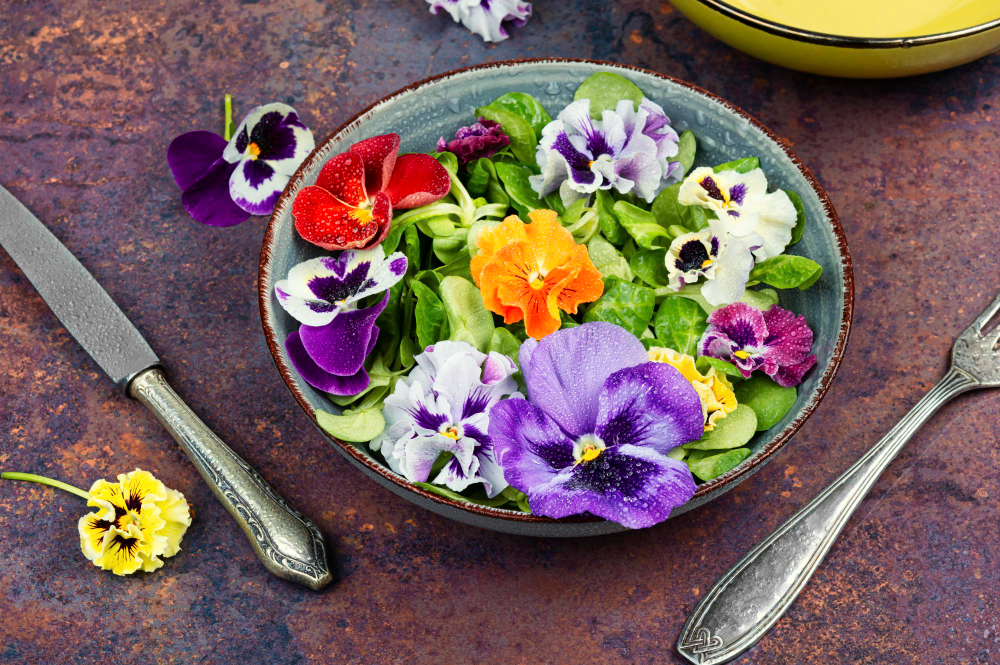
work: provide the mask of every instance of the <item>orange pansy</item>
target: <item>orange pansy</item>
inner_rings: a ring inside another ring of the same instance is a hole
[[[486,308],[504,317],[504,322],[508,324],[524,320],[527,334],[538,340],[560,328],[561,321],[559,309],[575,315],[579,304],[596,300],[604,292],[601,274],[591,262],[586,246],[577,244],[570,233],[562,227],[555,212],[550,210],[536,210],[529,213],[531,224],[525,224],[515,215],[507,217],[501,224],[480,234],[476,243],[480,251],[471,261],[472,276],[481,291]]]

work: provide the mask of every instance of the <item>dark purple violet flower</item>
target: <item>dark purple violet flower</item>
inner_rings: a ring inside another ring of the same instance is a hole
[[[269,214],[291,176],[315,146],[312,134],[301,121],[293,108],[284,104],[269,104],[253,109],[241,123],[230,141],[212,132],[196,131],[183,134],[172,141],[167,152],[168,165],[179,187],[183,190],[182,201],[186,211],[197,221],[212,226],[232,226],[246,220],[249,216]]]
[[[478,159],[491,157],[503,148],[510,144],[510,139],[503,131],[499,123],[480,117],[477,123],[457,130],[455,139],[448,142],[444,137],[440,138],[437,147],[438,152],[450,152],[456,155],[460,164],[464,164]]]
[[[699,342],[700,355],[716,357],[733,363],[744,377],[749,377],[754,370],[760,369],[782,386],[789,387],[798,385],[806,372],[817,363],[817,356],[809,354],[814,336],[804,317],[775,305],[764,312],[745,303],[738,302],[714,311],[708,318],[709,325]]]
[[[531,339],[522,344],[519,359],[527,387],[528,400],[506,399],[492,407],[489,432],[507,483],[528,495],[532,513],[557,518],[588,512],[631,528],[648,527],[666,519],[673,509],[691,499],[696,485],[686,464],[666,456],[672,449],[701,437],[705,426],[700,399],[691,384],[671,365],[647,362],[647,353],[637,338],[618,326],[602,322],[592,322],[555,332],[536,343]]]

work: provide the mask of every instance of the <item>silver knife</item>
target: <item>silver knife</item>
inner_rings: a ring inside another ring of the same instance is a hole
[[[7,190],[0,185],[0,244],[18,265],[68,331],[126,394],[144,404],[180,445],[214,493],[243,530],[264,566],[276,576],[319,590],[331,581],[324,539],[317,527],[285,502],[258,473],[220,440],[191,410],[167,383],[158,358],[143,337],[87,270],[45,226]]]

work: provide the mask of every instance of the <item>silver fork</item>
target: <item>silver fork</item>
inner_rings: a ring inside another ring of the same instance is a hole
[[[1000,296],[997,296],[968,329],[957,338],[953,346],[951,367],[942,379],[876,444],[841,476],[737,563],[704,597],[684,626],[678,644],[678,652],[697,665],[713,665],[731,660],[756,643],[781,617],[804,587],[857,507],[885,469],[911,437],[938,409],[952,398],[968,390],[1000,386],[1000,354],[995,347],[1000,339],[1000,325],[984,332],[984,327],[1000,309]]]

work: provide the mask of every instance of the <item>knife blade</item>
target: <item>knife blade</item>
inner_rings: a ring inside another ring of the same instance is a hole
[[[181,446],[210,488],[248,537],[256,554],[272,574],[319,590],[333,579],[328,567],[324,538],[316,526],[292,507],[265,482],[261,476],[216,436],[170,387],[160,367],[160,361],[144,338],[89,272],[45,226],[7,190],[0,185],[0,243],[66,328],[102,369],[125,393],[143,403]]]

